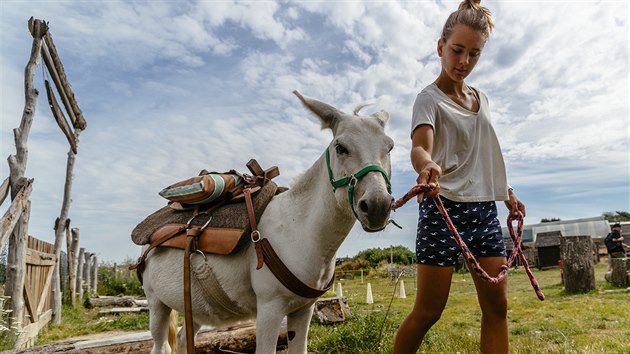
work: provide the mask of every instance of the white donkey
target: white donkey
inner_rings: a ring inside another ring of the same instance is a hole
[[[364,105],[357,107],[352,114],[345,113],[325,103],[305,97],[294,91],[303,104],[321,120],[322,129],[330,128],[335,136],[324,153],[305,173],[295,180],[291,189],[275,196],[265,210],[258,225],[261,237],[267,238],[283,262],[298,279],[312,288],[324,289],[334,275],[336,252],[357,220],[366,232],[380,231],[388,225],[392,201],[389,179],[391,170],[389,153],[395,143],[383,132],[390,115],[383,110],[368,116],[359,116],[358,112]],[[256,318],[256,354],[274,354],[282,320],[286,315],[289,341],[288,353],[306,353],[308,330],[316,299],[301,297],[289,290],[274,276],[266,265],[258,270],[254,246],[250,243],[245,249],[234,255],[224,256],[208,254],[206,260],[230,301],[238,307],[238,311],[231,311],[211,305],[194,276],[191,284],[194,333],[204,324],[219,327]],[[143,285],[150,308],[150,328],[154,343],[152,353],[170,353],[171,349],[167,342],[171,309],[184,312],[183,285],[183,251],[179,249],[159,247],[150,252],[143,275]],[[186,353],[186,328],[182,328],[178,335],[177,353]]]

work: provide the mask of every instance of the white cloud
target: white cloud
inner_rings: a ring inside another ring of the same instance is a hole
[[[418,92],[437,77],[441,64],[434,50],[444,20],[460,1],[280,2],[203,1],[130,3],[115,0],[94,3],[41,1],[37,2],[3,2],[0,17],[1,155],[14,153],[12,129],[19,124],[23,106],[23,71],[30,52],[31,38],[26,29],[26,15],[50,20],[51,32],[89,127],[82,134],[76,166],[71,216],[74,226],[82,228],[82,245],[102,254],[101,259],[114,261],[137,256],[138,250],[129,242],[129,232],[142,218],[165,203],[156,192],[170,183],[192,176],[204,168],[217,170],[240,169],[253,156],[264,166],[279,165],[284,185],[321,155],[331,136],[291,93],[294,89],[348,111],[364,101],[373,103],[364,113],[385,109],[391,116],[386,132],[397,142],[392,156],[395,197],[407,191],[416,180],[409,161],[411,107]],[[629,210],[628,125],[628,4],[614,1],[573,4],[558,2],[486,2],[497,24],[476,70],[467,81],[488,94],[495,124],[506,158],[510,179],[528,205],[531,223],[543,217],[573,218],[597,215],[606,210]],[[32,234],[45,240],[53,236],[51,224],[59,212],[68,148],[41,95],[29,142],[29,176],[37,178],[33,194]],[[413,248],[416,208],[409,206],[394,215],[406,230],[367,235],[355,229],[342,250],[350,255],[363,248],[408,242]],[[0,169],[5,177],[9,172],[4,164]],[[609,173],[613,164],[618,173]]]

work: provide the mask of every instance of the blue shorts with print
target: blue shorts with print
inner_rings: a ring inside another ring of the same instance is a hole
[[[475,257],[506,256],[500,222],[497,218],[497,211],[495,202],[457,202],[449,200],[441,196],[445,208],[459,234]],[[425,197],[420,206],[416,243],[416,263],[440,266],[450,266],[454,265],[461,251],[450,231],[443,217],[432,198]]]

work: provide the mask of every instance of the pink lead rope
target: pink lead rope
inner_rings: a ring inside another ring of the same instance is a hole
[[[514,232],[513,225],[514,218],[510,212],[507,221],[507,227],[514,244],[514,248],[506,263],[501,268],[501,272],[495,277],[489,276],[486,271],[482,268],[460,236],[458,232],[444,207],[441,199],[439,195],[433,198],[436,205],[443,216],[447,225],[467,262],[474,271],[483,279],[493,284],[498,283],[506,277],[508,271],[517,255],[522,263],[538,298],[542,301],[545,297],[538,283],[530,270],[528,263],[522,251],[521,244],[523,229],[523,215],[519,212],[517,218],[518,224],[516,233]],[[412,198],[431,190],[430,185],[416,185],[401,198],[395,201],[392,207],[392,210],[399,208]]]

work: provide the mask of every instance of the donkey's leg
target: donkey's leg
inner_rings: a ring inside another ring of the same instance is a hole
[[[186,332],[187,330],[185,322],[178,333],[177,338],[177,354],[183,353],[187,353],[187,341]],[[194,344],[194,339],[202,324],[198,323],[193,317],[193,342]]]
[[[277,342],[282,320],[285,315],[285,309],[284,304],[280,301],[271,301],[264,303],[259,299],[257,307],[258,307],[256,319],[256,354],[275,354],[276,352]]]
[[[171,350],[168,341],[169,323],[170,315],[172,310],[157,299],[152,299],[154,300],[149,302],[150,310],[150,330],[153,340],[153,346],[150,354],[170,354]]]
[[[314,307],[314,302],[313,304],[287,315],[287,326],[289,347],[288,354],[303,354],[307,353],[307,338]]]

